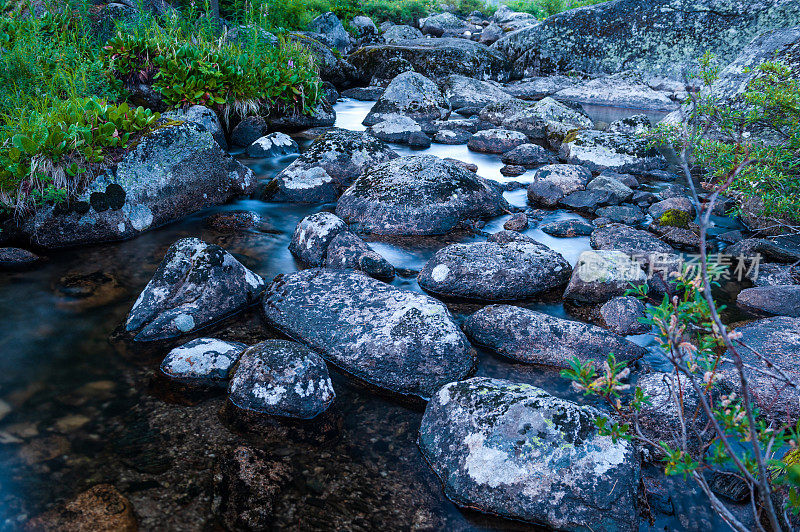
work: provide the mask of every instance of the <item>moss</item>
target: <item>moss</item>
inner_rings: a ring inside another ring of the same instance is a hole
[[[661,216],[658,223],[662,226],[676,227],[677,228],[688,229],[691,218],[688,212],[675,209],[670,209]]]

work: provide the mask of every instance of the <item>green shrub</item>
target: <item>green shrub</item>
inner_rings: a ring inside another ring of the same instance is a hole
[[[487,16],[491,16],[497,11],[498,7],[493,5],[488,4],[483,0],[457,0],[454,6],[454,13],[461,16],[469,16],[473,11],[478,11]]]
[[[602,3],[609,0],[510,0],[507,4],[509,8],[515,11],[524,12],[532,14],[538,18],[543,19],[548,17],[570,9]]]

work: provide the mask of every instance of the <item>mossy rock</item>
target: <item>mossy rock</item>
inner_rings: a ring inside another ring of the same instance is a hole
[[[662,226],[674,227],[688,230],[691,219],[691,215],[687,212],[676,209],[670,209],[661,216],[658,223]]]

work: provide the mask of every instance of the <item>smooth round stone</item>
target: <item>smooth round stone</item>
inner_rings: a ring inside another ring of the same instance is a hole
[[[227,386],[230,371],[247,346],[242,343],[225,341],[212,338],[198,338],[171,350],[161,363],[160,368],[161,373],[167,377],[187,384],[204,385],[219,387]]]

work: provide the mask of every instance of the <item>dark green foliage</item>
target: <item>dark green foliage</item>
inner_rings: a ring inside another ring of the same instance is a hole
[[[609,0],[510,0],[507,4],[509,8],[515,11],[524,12],[532,14],[538,18],[543,19],[556,14],[570,9],[602,3]]]
[[[657,222],[662,226],[666,226],[687,229],[688,225],[691,220],[691,216],[687,212],[675,209],[670,209],[663,214]]]

